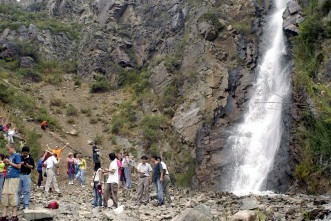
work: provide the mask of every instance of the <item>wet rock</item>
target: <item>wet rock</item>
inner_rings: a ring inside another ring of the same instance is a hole
[[[243,210],[252,210],[257,208],[259,204],[258,199],[257,201],[256,197],[252,196],[249,198],[244,198],[242,201],[242,205],[240,209]]]
[[[287,6],[283,14],[283,28],[285,32],[286,33],[290,36],[297,35],[299,32],[299,24],[304,21],[304,17],[302,15],[302,9],[300,5],[295,1],[292,0],[287,3]]]
[[[38,209],[33,209],[25,210],[23,211],[23,215],[24,219],[29,220],[27,221],[38,220],[52,220],[55,215],[56,212],[48,209],[40,208],[36,208]]]

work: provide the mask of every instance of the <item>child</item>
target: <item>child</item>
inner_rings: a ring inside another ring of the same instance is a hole
[[[94,184],[94,202],[93,204],[94,208],[97,207],[101,207],[102,205],[102,181],[103,177],[102,173],[101,164],[98,164],[95,173],[94,171],[94,176],[93,180]]]
[[[85,175],[86,167],[86,163],[85,159],[83,159],[81,154],[78,154],[77,157],[78,157],[78,161],[76,162],[80,162],[78,164],[78,174],[76,176],[77,179],[80,183],[83,188],[85,187]]]

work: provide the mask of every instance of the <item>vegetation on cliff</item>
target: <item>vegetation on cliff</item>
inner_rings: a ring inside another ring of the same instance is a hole
[[[331,182],[330,178],[331,158],[331,88],[330,77],[327,72],[326,67],[331,55],[330,41],[331,33],[331,21],[326,17],[331,9],[331,5],[330,1],[325,1],[321,4],[316,1],[311,1],[309,7],[305,12],[305,20],[300,26],[300,34],[294,38],[294,54],[295,64],[294,87],[297,94],[294,96],[301,97],[296,101],[303,102],[299,106],[302,119],[298,124],[298,140],[303,148],[302,161],[297,167],[295,173],[297,179],[307,184],[309,192],[322,192],[330,186]],[[307,97],[301,95],[306,93]],[[308,102],[304,103],[305,98]]]

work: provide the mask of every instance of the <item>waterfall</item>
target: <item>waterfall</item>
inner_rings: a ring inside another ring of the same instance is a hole
[[[282,119],[282,110],[290,93],[289,62],[284,59],[284,55],[286,55],[286,45],[282,27],[282,14],[286,7],[287,0],[275,0],[275,9],[268,19],[263,38],[266,46],[256,71],[257,77],[255,84],[253,86],[253,91],[248,104],[248,109],[242,122],[233,129],[232,134],[228,139],[235,162],[232,175],[232,180],[230,181],[230,191],[236,194],[246,194],[259,192],[265,189],[266,182],[269,171],[271,170],[274,162],[274,158],[280,145],[283,130]]]

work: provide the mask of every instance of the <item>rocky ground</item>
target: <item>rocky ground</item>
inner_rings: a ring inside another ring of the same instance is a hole
[[[135,189],[127,190],[120,189],[119,198],[120,204],[125,209],[119,214],[110,208],[104,209],[93,209],[92,204],[92,188],[88,185],[84,188],[77,186],[68,186],[67,181],[64,176],[60,176],[60,186],[63,196],[59,197],[55,195],[45,197],[41,189],[39,189],[34,185],[32,188],[32,203],[31,210],[25,211],[20,211],[21,220],[31,220],[29,217],[49,218],[55,220],[117,220],[121,221],[142,220],[170,220],[177,221],[188,220],[192,221],[197,220],[253,220],[278,220],[280,221],[293,220],[299,221],[304,220],[331,220],[331,196],[284,195],[267,194],[263,195],[252,195],[239,197],[229,193],[217,192],[197,192],[186,189],[178,189],[172,188],[172,203],[159,207],[154,206],[153,201],[146,205],[136,206],[134,202],[136,194]],[[58,210],[42,210],[51,200],[56,200],[60,206]],[[152,189],[152,196],[155,191]]]

